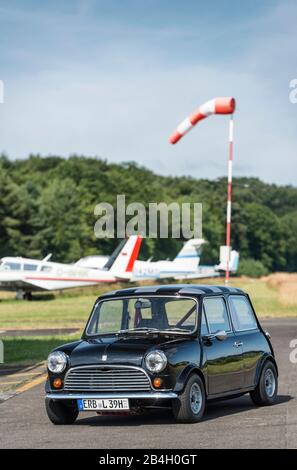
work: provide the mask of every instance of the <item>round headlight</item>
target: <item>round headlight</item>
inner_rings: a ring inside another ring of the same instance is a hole
[[[146,358],[145,359],[145,363],[147,368],[150,372],[157,373],[161,372],[166,366],[167,364],[167,358],[163,351],[160,351],[156,350],[158,351],[153,351],[147,354]]]
[[[67,363],[67,357],[65,353],[61,351],[55,351],[48,356],[48,368],[51,372],[55,373],[59,373],[63,372],[66,367]]]

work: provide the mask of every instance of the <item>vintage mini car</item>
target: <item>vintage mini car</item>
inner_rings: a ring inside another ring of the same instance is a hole
[[[186,284],[130,288],[111,292],[100,296],[96,301],[82,336],[81,340],[58,347],[48,356],[48,379],[46,385],[46,408],[49,419],[55,424],[69,424],[75,421],[80,411],[93,411],[99,413],[130,412],[156,408],[171,408],[177,421],[186,422],[198,422],[204,414],[206,402],[217,399],[237,397],[248,392],[255,405],[272,405],[276,400],[277,394],[278,372],[269,334],[264,332],[258,320],[248,295],[238,288]]]

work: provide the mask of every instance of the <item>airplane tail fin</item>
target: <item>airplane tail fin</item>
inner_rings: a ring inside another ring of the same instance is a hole
[[[140,248],[142,241],[142,236],[138,235],[132,235],[127,240],[123,240],[116,249],[110,257],[104,268],[106,269],[117,278],[128,279],[130,278],[133,270],[134,264],[138,256]]]
[[[230,254],[229,267],[230,272],[237,272],[239,264],[239,254],[236,250],[232,250]],[[220,250],[220,263],[216,267],[217,270],[226,271],[227,267],[227,253],[226,246],[222,246]]]
[[[207,242],[203,239],[191,239],[186,242],[181,250],[173,261],[175,269],[187,270],[191,271],[192,270],[196,270],[199,264],[202,250],[202,246]]]

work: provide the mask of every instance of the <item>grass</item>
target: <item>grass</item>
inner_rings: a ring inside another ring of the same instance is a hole
[[[83,329],[92,307],[97,296],[103,292],[123,286],[119,285],[106,286],[72,290],[55,295],[51,294],[41,295],[34,301],[18,301],[10,297],[3,298],[0,302],[0,330],[11,329],[70,328]],[[278,317],[297,316],[297,275],[281,275],[275,274],[259,280],[242,277],[232,279],[230,285],[241,288],[249,293],[259,317]],[[214,284],[223,284],[223,279],[213,279],[204,282]]]
[[[297,275],[294,282],[289,281],[290,275],[284,273],[282,288],[280,288],[280,284],[276,284],[274,280],[279,274],[273,274],[267,277],[261,279],[237,278],[232,281],[232,285],[236,287],[240,287],[250,295],[252,301],[258,316],[261,318],[274,317],[297,317]],[[290,291],[287,291],[287,295],[284,294],[284,289],[288,287],[290,283]]]
[[[83,330],[93,304],[98,295],[106,291],[122,287],[117,284],[112,286],[94,287],[63,292],[63,294],[51,294],[39,295],[37,299],[30,302],[13,300],[12,294],[1,295],[0,308],[0,329],[11,329],[76,328]],[[268,276],[259,280],[242,277],[232,279],[230,285],[241,288],[250,294],[252,300],[257,313],[260,318],[271,317],[297,317],[297,275],[286,274],[282,273]],[[77,333],[69,335],[20,337],[0,337],[4,342],[5,363],[19,363],[30,364],[45,360],[49,352],[58,345],[78,339],[81,336]],[[211,284],[223,284],[223,279],[213,279],[204,282]]]
[[[75,289],[68,291],[64,291],[60,294],[45,293],[43,294],[34,294],[34,301],[19,301],[15,299],[12,293],[6,293],[0,294],[0,329],[17,329],[62,328],[83,328],[87,320],[93,305],[98,295],[109,290],[117,289],[123,287],[118,284],[107,287],[108,286],[104,286],[98,289],[98,287],[93,287],[82,289]]]
[[[27,365],[43,361],[46,359],[50,351],[59,345],[79,339],[79,335],[74,335],[41,336],[31,337],[1,337],[4,344],[4,364],[15,364],[15,363]]]
[[[27,329],[50,328],[61,328],[65,327],[78,328],[82,328],[87,319],[94,301],[94,297],[85,295],[80,297],[66,298],[58,296],[51,300],[21,301],[4,301],[0,303],[0,329],[10,328],[11,329]]]

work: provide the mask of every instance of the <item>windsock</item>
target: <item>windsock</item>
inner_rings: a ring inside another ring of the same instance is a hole
[[[231,114],[235,111],[235,107],[236,103],[234,98],[230,97],[218,97],[220,98],[215,98],[205,103],[198,108],[198,110],[181,122],[173,134],[169,137],[169,142],[173,144],[177,143],[183,136],[187,133],[200,121],[211,115],[216,114]]]

